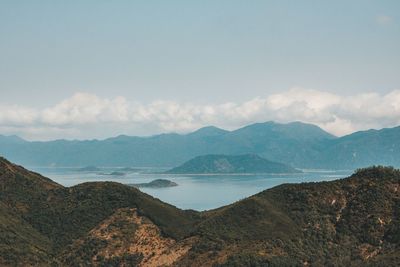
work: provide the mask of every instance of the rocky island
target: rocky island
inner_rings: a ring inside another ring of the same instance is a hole
[[[205,173],[213,174],[236,173],[299,173],[300,171],[288,165],[281,163],[270,161],[255,154],[246,154],[242,155],[209,155],[199,156],[192,159],[177,167],[167,171],[166,173],[185,174],[207,174]]]
[[[165,179],[157,179],[147,183],[129,184],[127,185],[132,186],[138,188],[144,187],[151,188],[161,188],[178,186],[178,184],[169,180]]]

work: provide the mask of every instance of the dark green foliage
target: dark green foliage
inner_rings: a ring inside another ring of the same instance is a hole
[[[265,257],[254,254],[238,254],[236,255],[229,256],[226,262],[222,264],[217,264],[213,267],[242,267],[246,266],[251,267],[299,267],[305,266],[295,259],[284,256],[276,256],[269,259]]]
[[[27,171],[21,167],[12,164],[0,157],[0,232],[5,233],[0,236],[0,252],[4,251],[0,260],[11,263],[21,257],[26,259],[30,262],[50,261],[53,255],[57,254],[74,240],[84,236],[102,221],[110,216],[118,209],[128,207],[137,209],[138,213],[152,220],[161,230],[164,235],[177,239],[189,235],[199,217],[196,213],[181,210],[162,202],[131,187],[116,183],[108,182],[100,183],[86,183],[69,188],[65,188],[39,175]],[[90,260],[90,254],[100,248],[103,244],[91,239],[86,246],[86,250],[81,252],[85,259]],[[15,230],[18,234],[12,235]],[[12,233],[8,231],[14,229]]]
[[[210,251],[239,246],[241,251],[249,251],[235,254],[227,261],[226,266],[295,266],[306,261],[313,266],[357,266],[369,264],[371,260],[364,260],[371,253],[383,261],[387,262],[387,266],[397,266],[392,263],[400,256],[399,242],[398,238],[399,232],[400,171],[385,167],[378,166],[359,170],[349,178],[330,182],[282,185],[262,192],[256,195],[215,211],[207,212],[204,220],[199,225],[198,230],[200,235],[205,237],[191,250],[192,256]],[[259,256],[254,252],[258,250],[267,252],[268,257]],[[290,257],[281,255],[276,256],[273,251],[285,251]],[[214,245],[218,241],[218,248]]]
[[[114,234],[116,228],[122,235],[131,236],[136,232],[136,225],[127,220],[129,210],[134,209],[161,229],[163,235],[179,240],[194,236],[197,240],[188,253],[175,264],[179,266],[211,266],[220,261],[223,254],[225,260],[220,266],[297,266],[307,264],[311,266],[397,266],[400,259],[400,171],[389,167],[377,166],[359,170],[349,178],[328,182],[281,185],[219,209],[206,212],[183,211],[164,203],[128,186],[116,183],[86,183],[69,188],[65,188],[37,174],[33,173],[0,158],[0,266],[48,265],[87,266],[93,264],[94,259],[99,266],[137,266],[143,258],[141,254],[121,254],[105,258],[98,255],[99,251],[111,245],[118,246],[113,238],[106,240],[87,235],[89,231],[119,212],[119,219],[109,223],[104,230]],[[118,242],[129,243],[129,239],[118,238]],[[83,242],[77,247],[72,243]]]
[[[51,242],[30,225],[23,220],[0,201],[0,266],[8,265],[13,266],[21,266],[30,264],[37,265],[44,264],[42,263],[50,264],[52,256],[51,253]]]
[[[203,221],[199,226],[198,231],[207,236],[216,236],[225,240],[261,240],[271,238],[276,238],[291,235],[295,235],[297,231],[297,227],[289,217],[278,209],[276,209],[273,203],[265,199],[257,197],[252,197],[231,205],[225,208],[215,215]]]

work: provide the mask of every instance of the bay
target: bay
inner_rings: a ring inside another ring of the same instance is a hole
[[[178,184],[179,186],[163,188],[140,188],[141,191],[170,204],[182,209],[193,209],[199,211],[213,209],[226,205],[255,194],[269,188],[286,183],[295,183],[328,181],[346,177],[353,172],[349,170],[303,170],[303,173],[289,174],[235,174],[213,175],[209,174],[203,175],[177,175],[165,174],[159,173],[167,169],[145,168],[135,168],[135,171],[130,171],[121,176],[111,175],[106,175],[115,172],[119,172],[122,168],[101,168],[101,171],[91,172],[83,172],[77,171],[77,168],[34,168],[34,170],[64,186],[73,186],[84,182],[105,181],[112,181],[126,184],[147,183],[156,179],[168,179]]]

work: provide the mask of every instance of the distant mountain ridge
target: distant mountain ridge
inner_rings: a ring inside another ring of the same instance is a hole
[[[208,126],[199,129],[193,132],[188,134],[190,136],[203,136],[201,137],[210,136],[214,136],[223,135],[229,133],[229,131],[213,126]]]
[[[260,156],[253,154],[245,154],[243,155],[208,155],[198,156],[188,161],[183,164],[168,171],[165,173],[178,174],[202,174],[207,173],[212,174],[235,173],[298,173],[301,172],[283,163],[273,162],[260,157]]]
[[[373,130],[361,131],[333,140],[328,141],[319,157],[318,166],[323,168],[327,167],[339,169],[340,168],[345,168],[349,169],[353,166],[359,167],[380,164],[400,167],[400,126],[392,128],[385,128],[378,130]]]
[[[160,201],[129,186],[111,182],[90,182],[66,188],[39,174],[31,172],[0,157],[0,266],[207,266],[224,267],[239,266],[243,267],[262,266],[398,266],[400,259],[400,171],[392,168],[376,167],[359,170],[348,178],[329,182],[294,184],[284,184],[261,192],[227,206],[205,212],[185,211]]]
[[[0,144],[5,143],[21,143],[28,142],[23,139],[15,135],[8,136],[2,135],[0,135]]]
[[[338,138],[326,132],[314,125],[297,122],[283,124],[272,122],[266,122],[249,125],[233,131],[228,131],[211,126],[202,128],[189,134],[164,134],[147,137],[134,137],[123,135],[103,140],[70,141],[64,140],[59,140],[44,142],[30,142],[9,137],[5,138],[0,137],[0,154],[14,161],[27,166],[67,166],[80,167],[92,165],[99,166],[105,166],[170,167],[177,166],[197,156],[209,154],[224,154],[228,155],[249,154],[256,154],[270,161],[283,162],[297,168],[353,169],[378,164],[400,167],[400,127],[377,130],[362,131]]]

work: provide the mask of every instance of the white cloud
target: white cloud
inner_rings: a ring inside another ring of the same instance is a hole
[[[144,135],[165,132],[188,132],[207,125],[215,125],[223,128],[234,129],[251,123],[272,120],[280,122],[301,121],[315,124],[336,135],[343,135],[359,130],[373,128],[392,127],[400,124],[400,90],[395,90],[386,94],[366,93],[348,96],[344,96],[322,91],[300,88],[293,88],[289,90],[264,97],[259,97],[240,103],[231,102],[214,105],[201,105],[158,100],[148,104],[131,102],[123,97],[116,97],[112,99],[102,98],[92,94],[82,93],[77,93],[55,105],[41,110],[18,106],[10,106],[0,105],[0,134],[17,134],[30,139],[75,138],[100,138],[119,134]]]
[[[106,122],[110,121],[112,122],[116,121],[121,122],[128,121],[128,104],[123,97],[118,97],[112,100],[102,99],[94,95],[83,93],[77,93],[70,98],[65,100],[53,107],[44,109],[41,113],[40,119],[42,123],[50,125],[67,125]]]
[[[38,116],[38,114],[36,110],[15,105],[9,106],[11,105],[0,105],[0,125],[4,126],[21,125],[28,125],[33,123],[37,120]]]
[[[380,25],[388,25],[388,24],[392,23],[393,19],[391,16],[385,15],[381,14],[383,15],[380,15],[376,16],[376,22]]]

